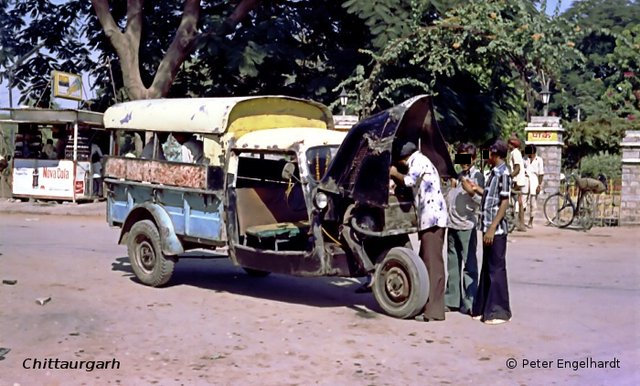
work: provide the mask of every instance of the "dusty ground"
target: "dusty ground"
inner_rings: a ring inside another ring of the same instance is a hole
[[[488,326],[459,314],[448,314],[445,322],[423,323],[393,319],[380,313],[372,296],[353,294],[357,284],[353,279],[331,278],[306,279],[275,275],[262,279],[251,278],[225,260],[180,260],[170,286],[158,290],[141,285],[133,279],[124,247],[116,245],[117,230],[109,229],[102,218],[0,213],[0,279],[17,279],[16,285],[0,285],[0,346],[12,349],[0,363],[0,384],[210,384],[359,384],[368,385],[431,384],[595,384],[640,385],[640,254],[637,228],[597,228],[588,233],[538,227],[532,232],[512,237],[508,247],[508,268],[514,319],[505,325]],[[26,370],[21,367],[26,358],[58,358],[62,360],[119,360],[120,370],[73,371],[69,370]],[[621,369],[522,369],[522,360],[582,360],[589,356],[596,360],[619,359]],[[517,369],[509,370],[505,365],[509,357],[518,360]],[[35,298],[51,296],[52,300],[44,306],[36,305]]]

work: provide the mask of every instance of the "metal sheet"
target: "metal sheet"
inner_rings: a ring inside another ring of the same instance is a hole
[[[346,136],[346,132],[342,132],[333,130],[327,130],[315,128],[281,128],[256,131],[246,134],[239,138],[235,144],[235,148],[262,149],[287,150],[292,149],[296,144],[301,144],[306,148],[325,145],[340,145]]]
[[[258,96],[254,97],[203,98],[150,99],[119,103],[107,109],[104,116],[104,124],[107,128],[151,131],[180,132],[206,134],[224,134],[236,121],[234,130],[241,134],[252,130],[296,126],[295,122],[307,122],[306,127],[316,127],[333,128],[333,118],[327,107],[316,102],[283,96]],[[257,118],[247,120],[248,117]]]
[[[456,176],[454,168],[444,140],[435,120],[430,96],[419,96],[410,99],[402,104],[362,120],[349,131],[318,188],[329,192],[346,194],[357,202],[374,206],[383,207],[388,205],[389,170],[397,145],[410,141],[421,144],[421,150],[433,163],[442,178]]]

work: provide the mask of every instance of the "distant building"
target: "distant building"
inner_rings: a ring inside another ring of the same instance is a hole
[[[352,126],[356,124],[359,120],[358,116],[354,115],[334,115],[333,120],[334,118],[334,125],[336,130],[346,131],[350,130]]]

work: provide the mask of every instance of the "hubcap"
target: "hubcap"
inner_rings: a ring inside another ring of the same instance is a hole
[[[156,258],[153,247],[149,242],[149,241],[145,239],[139,242],[136,252],[141,267],[146,271],[151,272],[155,266]]]
[[[406,272],[401,266],[394,265],[388,268],[385,275],[385,291],[390,300],[396,303],[402,303],[408,298],[410,289],[410,282]]]

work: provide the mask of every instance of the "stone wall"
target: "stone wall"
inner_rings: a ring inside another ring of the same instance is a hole
[[[557,145],[537,145],[537,155],[543,159],[545,173],[543,183],[543,188],[540,196],[540,200],[544,200],[548,196],[558,191],[560,186],[560,175],[562,163],[562,147]]]
[[[620,225],[640,225],[640,131],[627,131],[626,135],[621,144],[622,154],[622,183],[621,200]]]
[[[527,137],[525,144],[535,144],[537,151],[537,155],[543,159],[545,173],[543,181],[543,187],[538,198],[538,216],[542,213],[545,200],[550,195],[559,191],[560,185],[560,178],[562,163],[562,153],[564,129],[560,123],[560,117],[538,116],[533,116],[525,129]]]

